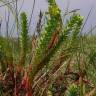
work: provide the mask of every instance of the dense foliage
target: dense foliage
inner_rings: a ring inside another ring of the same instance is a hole
[[[75,11],[69,13],[71,14],[65,12],[65,17],[69,17],[64,19],[67,22],[63,23],[62,17],[61,15],[61,11],[54,0],[48,0],[48,12],[45,12],[46,18],[45,24],[41,27],[43,16],[41,11],[40,14],[39,21],[37,24],[37,31],[39,32],[35,32],[32,36],[29,36],[28,31],[28,25],[27,16],[25,12],[22,12],[20,16],[19,23],[18,22],[16,23],[20,25],[20,27],[19,41],[18,38],[6,38],[1,36],[0,39],[0,96],[95,96],[96,94],[96,71],[95,73],[96,65],[95,66],[96,58],[96,48],[95,44],[96,40],[96,37],[91,35],[83,35],[81,31],[83,23],[83,19],[81,15],[77,12]]]

